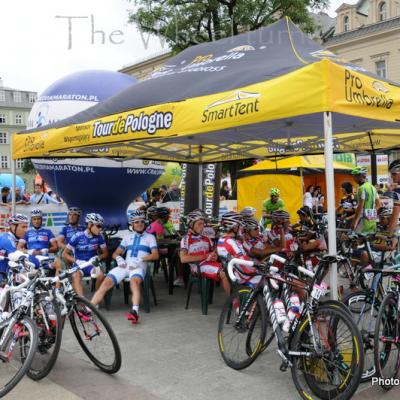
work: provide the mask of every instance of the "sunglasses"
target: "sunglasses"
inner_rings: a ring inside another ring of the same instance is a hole
[[[98,224],[93,225],[98,228],[102,228],[102,225]]]
[[[133,221],[133,224],[137,224],[140,223],[144,224],[146,222],[143,220],[139,220],[137,221]]]

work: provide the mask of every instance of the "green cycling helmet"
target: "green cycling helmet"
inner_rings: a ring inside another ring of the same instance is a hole
[[[351,171],[351,175],[367,175],[368,171],[366,167],[356,167]]]
[[[270,196],[279,196],[280,194],[280,190],[277,188],[271,188],[270,191]]]

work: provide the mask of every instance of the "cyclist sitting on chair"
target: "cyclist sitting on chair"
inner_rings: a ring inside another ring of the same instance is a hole
[[[133,228],[133,232],[126,236],[115,251],[112,257],[117,263],[117,267],[113,268],[107,275],[101,286],[96,292],[92,299],[93,304],[98,305],[104,297],[107,291],[124,280],[125,278],[129,278],[132,292],[132,309],[127,315],[127,319],[133,323],[137,323],[139,319],[139,307],[141,295],[141,284],[145,278],[148,261],[155,261],[159,259],[159,255],[155,237],[151,234],[145,232],[145,213],[141,210],[136,210],[129,215],[129,222]],[[125,259],[121,256],[126,252]]]
[[[193,263],[199,263],[201,275],[204,277],[217,281],[221,281],[225,292],[229,297],[230,291],[230,284],[221,264],[217,260],[218,256],[215,252],[210,239],[202,234],[205,226],[205,218],[204,213],[200,210],[196,210],[188,214],[187,219],[189,230],[187,234],[182,238],[180,248],[180,259],[182,263],[189,263],[192,274],[197,275],[198,271],[197,265]]]
[[[82,212],[80,208],[76,207],[70,207],[68,210],[67,224],[64,226],[57,237],[57,240],[59,248],[62,249],[69,243],[72,237],[75,233],[85,231],[85,226],[79,224],[79,220]]]
[[[104,219],[100,214],[94,213],[88,213],[85,218],[86,226],[85,231],[76,233],[65,248],[63,256],[67,262],[76,266],[89,262],[92,264],[76,272],[72,276],[72,283],[75,290],[78,295],[83,295],[83,289],[81,281],[82,277],[87,277],[91,276],[92,270],[99,261],[107,259],[108,255],[108,250],[104,239],[101,233],[101,230],[104,223]],[[104,278],[104,273],[97,267],[96,276],[92,275],[92,277],[96,277],[96,290],[99,286]]]
[[[51,230],[42,227],[43,217],[42,211],[38,209],[33,209],[31,212],[31,223],[33,227],[28,230],[23,238],[19,240],[18,248],[23,251],[27,251],[29,255],[34,256],[41,255],[46,256],[50,253],[56,253],[58,250],[57,242]],[[61,268],[61,262],[56,260],[48,266],[55,271],[57,276]]]

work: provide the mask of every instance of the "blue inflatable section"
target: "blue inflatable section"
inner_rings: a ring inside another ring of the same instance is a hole
[[[0,174],[0,189],[3,187],[7,187],[11,188],[13,186],[12,181],[12,174],[8,174],[4,173],[5,174]],[[22,178],[18,176],[16,176],[16,186],[21,189],[21,192],[24,193],[25,189],[25,184]]]

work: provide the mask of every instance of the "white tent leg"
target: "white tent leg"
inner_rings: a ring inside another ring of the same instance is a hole
[[[336,223],[335,200],[334,172],[333,163],[333,146],[332,123],[332,116],[330,112],[324,112],[324,131],[325,147],[324,151],[325,157],[325,171],[327,195],[328,213],[328,227],[329,255],[336,255],[337,248],[336,241]],[[336,263],[331,266],[330,280],[331,298],[337,301],[338,295],[337,268]]]
[[[13,150],[13,138],[11,134],[10,146],[11,158],[11,165],[12,183],[11,194],[12,204],[11,213],[14,214],[16,213],[16,199],[15,195],[16,183],[16,160],[12,158]]]

